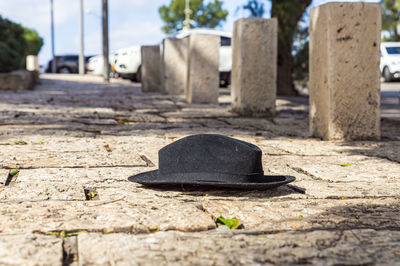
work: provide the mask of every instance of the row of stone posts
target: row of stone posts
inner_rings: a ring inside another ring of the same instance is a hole
[[[310,135],[327,140],[340,139],[380,139],[380,85],[379,56],[381,21],[381,9],[378,3],[347,3],[335,2],[312,8],[310,14]],[[218,65],[220,41],[219,36],[197,34],[193,34],[184,39],[166,38],[161,46],[142,46],[142,87],[144,92],[162,92],[173,95],[185,94],[188,103],[203,103],[214,104],[218,103],[219,76]],[[232,110],[244,116],[274,116],[277,90],[277,29],[278,23],[276,19],[244,18],[234,22],[232,42]]]

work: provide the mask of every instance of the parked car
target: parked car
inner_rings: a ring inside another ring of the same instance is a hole
[[[103,55],[95,55],[97,56],[90,57],[87,64],[86,65],[86,71],[88,74],[99,75],[103,75],[104,64]],[[115,68],[114,64],[115,60],[115,54],[111,54],[109,57],[110,67],[110,76],[113,77],[115,72]]]
[[[79,73],[79,56],[77,55],[62,55],[60,56],[56,56],[56,72],[59,73]],[[52,68],[53,60],[50,60],[48,64],[47,68],[45,72],[47,73],[51,73],[52,72]],[[88,59],[93,56],[85,56],[85,65],[87,64],[88,60]]]
[[[221,45],[219,53],[219,62],[220,84],[223,87],[227,87],[231,82],[232,58],[232,51],[231,42],[232,34],[228,32],[218,31],[220,30],[206,29],[192,29],[188,30],[184,30],[180,31],[173,36],[181,39],[188,37],[192,34],[202,34],[215,35],[220,36],[221,40]]]
[[[382,42],[381,45],[380,54],[381,58],[380,63],[380,69],[383,77],[386,82],[389,82],[395,79],[396,79],[400,78],[400,42]]]
[[[131,47],[120,49],[116,51],[114,60],[113,64],[115,67],[115,71],[120,77],[134,81],[141,82],[140,68],[141,70],[141,46],[131,46]]]
[[[219,56],[219,62],[220,82],[221,86],[227,86],[230,84],[232,65],[232,50],[231,43],[232,33],[209,29],[192,29],[190,30],[186,30],[180,31],[170,37],[182,39],[194,34],[207,34],[220,36],[221,40],[221,44]],[[132,46],[127,48],[116,50],[114,65],[115,67],[115,71],[120,77],[130,79],[133,81],[141,82],[141,46]]]

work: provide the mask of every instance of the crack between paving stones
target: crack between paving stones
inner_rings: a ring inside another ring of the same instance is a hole
[[[60,131],[62,130],[70,132],[74,132],[78,131],[79,132],[83,132],[95,134],[102,135],[102,131],[100,130],[87,130],[79,128],[73,128],[62,127],[58,128],[46,128],[36,129],[39,131],[56,131],[54,130]],[[58,124],[53,124],[56,125]]]
[[[178,105],[178,99],[169,99],[174,105],[174,106],[178,111],[182,111],[183,107],[182,109],[182,106]]]
[[[13,170],[10,170],[4,183],[4,187],[5,185],[6,187],[11,185],[15,183],[17,178],[19,175],[19,169],[18,167],[18,172],[13,174],[10,172]],[[1,184],[3,184],[2,182]]]
[[[146,167],[154,167],[155,165],[148,157],[144,155],[140,155],[140,158],[146,163]]]
[[[288,167],[293,170],[297,172],[298,173],[303,174],[313,179],[313,180],[322,181],[329,183],[333,183],[326,180],[325,180],[314,175],[305,170],[304,170],[301,168],[297,167],[293,167],[288,164],[286,164],[287,166]]]
[[[79,258],[78,255],[78,243],[77,236],[72,236],[70,237],[63,237],[62,246],[62,266],[78,265]]]
[[[115,228],[115,230],[110,230],[109,228],[99,229],[85,229],[63,230],[44,231],[38,230],[33,231],[34,234],[47,235],[47,236],[52,235],[58,237],[63,237],[59,235],[63,232],[66,235],[74,235],[68,238],[75,237],[82,232],[87,233],[95,233],[107,235],[108,234],[124,233],[132,235],[148,235],[159,232],[171,232],[194,233],[205,233],[214,232],[219,233],[216,228],[212,228],[201,230],[182,230],[170,229],[154,232],[151,231],[149,227],[147,231],[145,230],[133,231],[134,226],[128,226],[124,227]],[[309,233],[321,231],[330,232],[338,232],[343,233],[347,231],[360,230],[390,231],[396,232],[400,232],[400,227],[387,227],[363,226],[353,226],[355,227],[337,228],[326,228],[320,227],[307,229],[297,230],[277,230],[255,231],[247,231],[243,229],[233,229],[227,232],[223,232],[220,234],[243,235],[249,236],[270,235],[275,235],[285,233]]]
[[[221,118],[216,118],[216,120],[224,123],[229,126],[233,126],[233,124]]]
[[[14,199],[10,200],[0,200],[0,203],[29,203],[44,202],[48,203],[55,202],[87,202],[86,200],[78,199],[50,199],[36,199],[38,200],[33,199],[29,200],[23,199]]]
[[[108,165],[96,166],[47,166],[31,166],[27,167],[16,165],[10,165],[12,166],[6,165],[0,165],[0,169],[12,169],[17,168],[21,170],[25,170],[42,169],[89,169],[108,168],[131,168],[148,167],[145,165],[114,165],[106,166]]]
[[[32,199],[33,200],[21,199],[13,199],[11,200],[0,200],[0,204],[3,203],[24,203],[47,202],[84,202],[88,202],[87,200],[79,199],[40,199],[36,200]],[[346,197],[346,200],[352,200],[373,199],[380,200],[389,199],[400,200],[399,196],[369,196],[367,197]],[[296,200],[309,200],[309,198],[300,199],[296,198],[286,198],[284,199],[279,199],[273,200],[269,199],[270,202],[284,202]],[[100,200],[99,203],[95,205],[88,205],[88,207],[94,207],[111,203],[124,200],[126,198],[121,198],[116,200],[101,202]],[[343,200],[342,197],[321,197],[323,198],[311,197],[314,199]],[[192,201],[177,199],[178,200],[185,203],[191,202],[192,203],[196,201]],[[222,199],[207,199],[210,201],[219,201]],[[176,198],[174,197],[164,197],[167,198]],[[258,202],[263,202],[262,200]]]
[[[357,183],[357,181],[344,181],[336,180],[336,181],[329,179],[324,179],[316,176],[310,173],[309,172],[298,167],[293,167],[288,164],[287,165],[288,167],[293,170],[297,172],[298,173],[303,174],[313,179],[314,180],[318,181],[322,181],[333,184],[340,184],[344,183],[346,184],[353,183]],[[370,182],[364,181],[362,182],[367,184]]]
[[[268,154],[270,153],[265,153],[266,155],[275,156],[292,156],[309,157],[326,157],[326,158],[330,157],[334,157],[334,158],[338,156],[339,155],[332,155],[320,154],[314,155],[300,154],[294,153],[284,150],[278,148],[273,146],[267,146],[273,148],[278,149],[285,153],[286,154],[278,154],[274,153]]]

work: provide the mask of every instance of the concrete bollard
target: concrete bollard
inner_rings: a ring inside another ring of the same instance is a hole
[[[237,20],[234,24],[232,55],[233,53],[232,69],[232,109],[233,111],[246,116],[265,116],[269,117],[274,116],[277,86],[277,19],[247,18]]]
[[[184,94],[186,90],[187,80],[187,47],[188,39],[166,38],[163,43],[163,65],[162,67],[164,91],[169,94],[174,95]]]
[[[370,139],[380,139],[380,73],[379,69],[381,28],[381,6],[377,3],[365,3],[361,2],[347,3],[330,3],[311,9],[310,16],[310,135],[327,140],[347,140]]]
[[[161,80],[161,59],[160,46],[156,45],[157,46],[142,46],[141,49],[142,63],[141,68],[141,72],[142,92],[163,92]]]
[[[189,37],[188,60],[188,77],[187,94],[186,94],[188,103],[195,103],[216,104],[218,103],[219,89],[219,59],[220,37],[215,35],[197,34],[193,34]]]
[[[29,71],[40,71],[40,69],[38,61],[38,57],[34,55],[28,55],[26,58],[26,69]]]

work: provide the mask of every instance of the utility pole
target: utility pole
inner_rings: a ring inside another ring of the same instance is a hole
[[[84,48],[84,17],[83,0],[80,0],[80,44],[79,63],[79,73],[80,75],[84,75],[85,73],[85,67]]]
[[[185,19],[183,23],[183,28],[184,30],[188,30],[190,29],[191,21],[190,16],[192,12],[190,8],[190,0],[186,0],[185,3],[185,9],[184,11],[185,15]]]
[[[53,6],[53,0],[50,0],[51,12],[51,31],[52,53],[52,58],[51,71],[52,73],[56,73],[56,60],[55,51],[54,34],[54,19],[53,15],[54,11]]]
[[[102,0],[102,18],[103,38],[103,55],[104,67],[103,72],[104,80],[109,83],[109,53],[108,32],[108,0]]]

